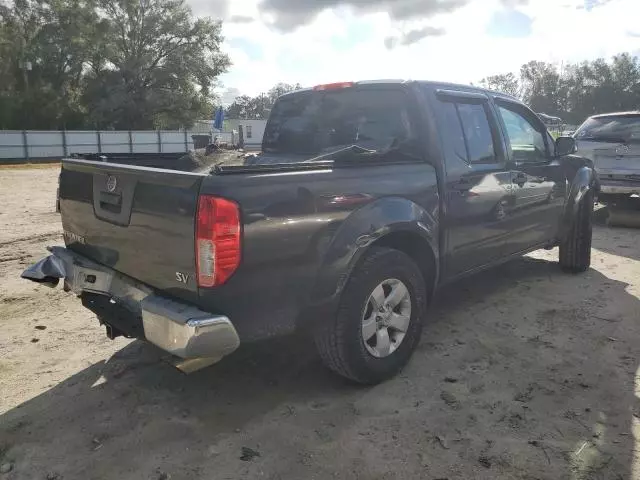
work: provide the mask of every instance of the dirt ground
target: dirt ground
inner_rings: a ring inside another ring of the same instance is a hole
[[[0,169],[0,469],[0,479],[293,479],[640,479],[640,381],[638,375],[640,336],[640,231],[606,227],[602,220],[595,230],[593,268],[581,276],[563,275],[556,266],[557,251],[540,252],[446,288],[431,311],[421,344],[409,366],[395,379],[372,389],[352,386],[325,370],[306,340],[297,338],[245,347],[215,366],[186,377],[162,361],[160,352],[152,346],[123,339],[108,340],[92,314],[67,294],[18,279],[22,268],[46,254],[44,246],[61,243],[59,217],[54,211],[57,168]]]

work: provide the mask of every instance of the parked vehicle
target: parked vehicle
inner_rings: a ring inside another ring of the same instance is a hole
[[[559,117],[549,115],[542,113],[538,113],[538,116],[542,121],[547,128],[556,135],[560,135],[564,128],[564,121]]]
[[[579,128],[574,135],[577,141],[579,154],[592,160],[601,182],[599,201],[606,204],[613,204],[622,206],[631,205],[630,199],[631,195],[640,195],[640,112],[623,112],[598,115],[589,118]]]
[[[26,270],[22,277],[51,286],[64,278],[64,288],[78,294],[84,306],[95,312],[111,338],[121,335],[144,339],[182,359],[180,366],[188,371],[215,362],[244,344],[303,330],[313,334],[321,358],[334,371],[359,383],[377,383],[395,374],[407,363],[419,340],[428,308],[439,286],[537,249],[560,246],[560,266],[568,272],[584,272],[590,265],[593,201],[598,182],[590,162],[574,155],[574,138],[552,139],[539,117],[513,97],[472,87],[428,82],[375,81],[324,85],[284,95],[275,104],[266,127],[261,154],[251,157],[251,165],[218,166],[209,173],[184,172],[79,159],[64,159],[60,180],[60,207],[66,247],[50,247],[51,254]]]

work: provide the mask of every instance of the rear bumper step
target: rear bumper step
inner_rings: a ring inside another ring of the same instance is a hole
[[[602,183],[600,187],[600,193],[607,194],[618,194],[627,195],[640,194],[640,184],[637,183],[633,184],[626,184],[619,183],[615,184],[611,183]]]
[[[151,288],[102,265],[96,263],[63,247],[48,247],[51,254],[28,268],[22,273],[22,277],[54,288],[63,278],[65,290],[69,290],[79,295],[86,293],[102,295],[133,312],[139,312],[142,318],[144,338],[167,352],[181,359],[175,366],[190,365],[185,371],[195,371],[194,365],[206,366],[215,363],[238,348],[240,341],[234,326],[226,316],[210,314],[190,305],[157,295]]]

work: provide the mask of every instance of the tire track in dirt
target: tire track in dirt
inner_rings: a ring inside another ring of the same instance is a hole
[[[16,239],[4,242],[0,242],[0,248],[13,245],[20,243],[36,243],[36,242],[49,240],[62,236],[61,232],[57,231],[54,232],[39,234],[27,237],[18,238]]]

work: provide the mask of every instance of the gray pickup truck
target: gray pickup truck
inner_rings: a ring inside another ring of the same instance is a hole
[[[72,158],[62,162],[59,193],[65,246],[50,247],[50,255],[24,271],[23,277],[52,287],[62,281],[98,318],[112,338],[120,335],[147,340],[177,357],[182,368],[190,371],[219,360],[244,344],[301,331],[312,334],[323,361],[334,371],[359,383],[377,383],[397,373],[408,361],[418,343],[430,303],[442,285],[532,251],[559,246],[559,265],[568,272],[584,272],[590,265],[593,204],[598,181],[590,162],[576,155],[574,138],[552,139],[537,115],[513,97],[472,87],[432,82],[373,81],[324,85],[280,96],[270,115],[260,153],[244,165],[220,165],[204,174]]]

